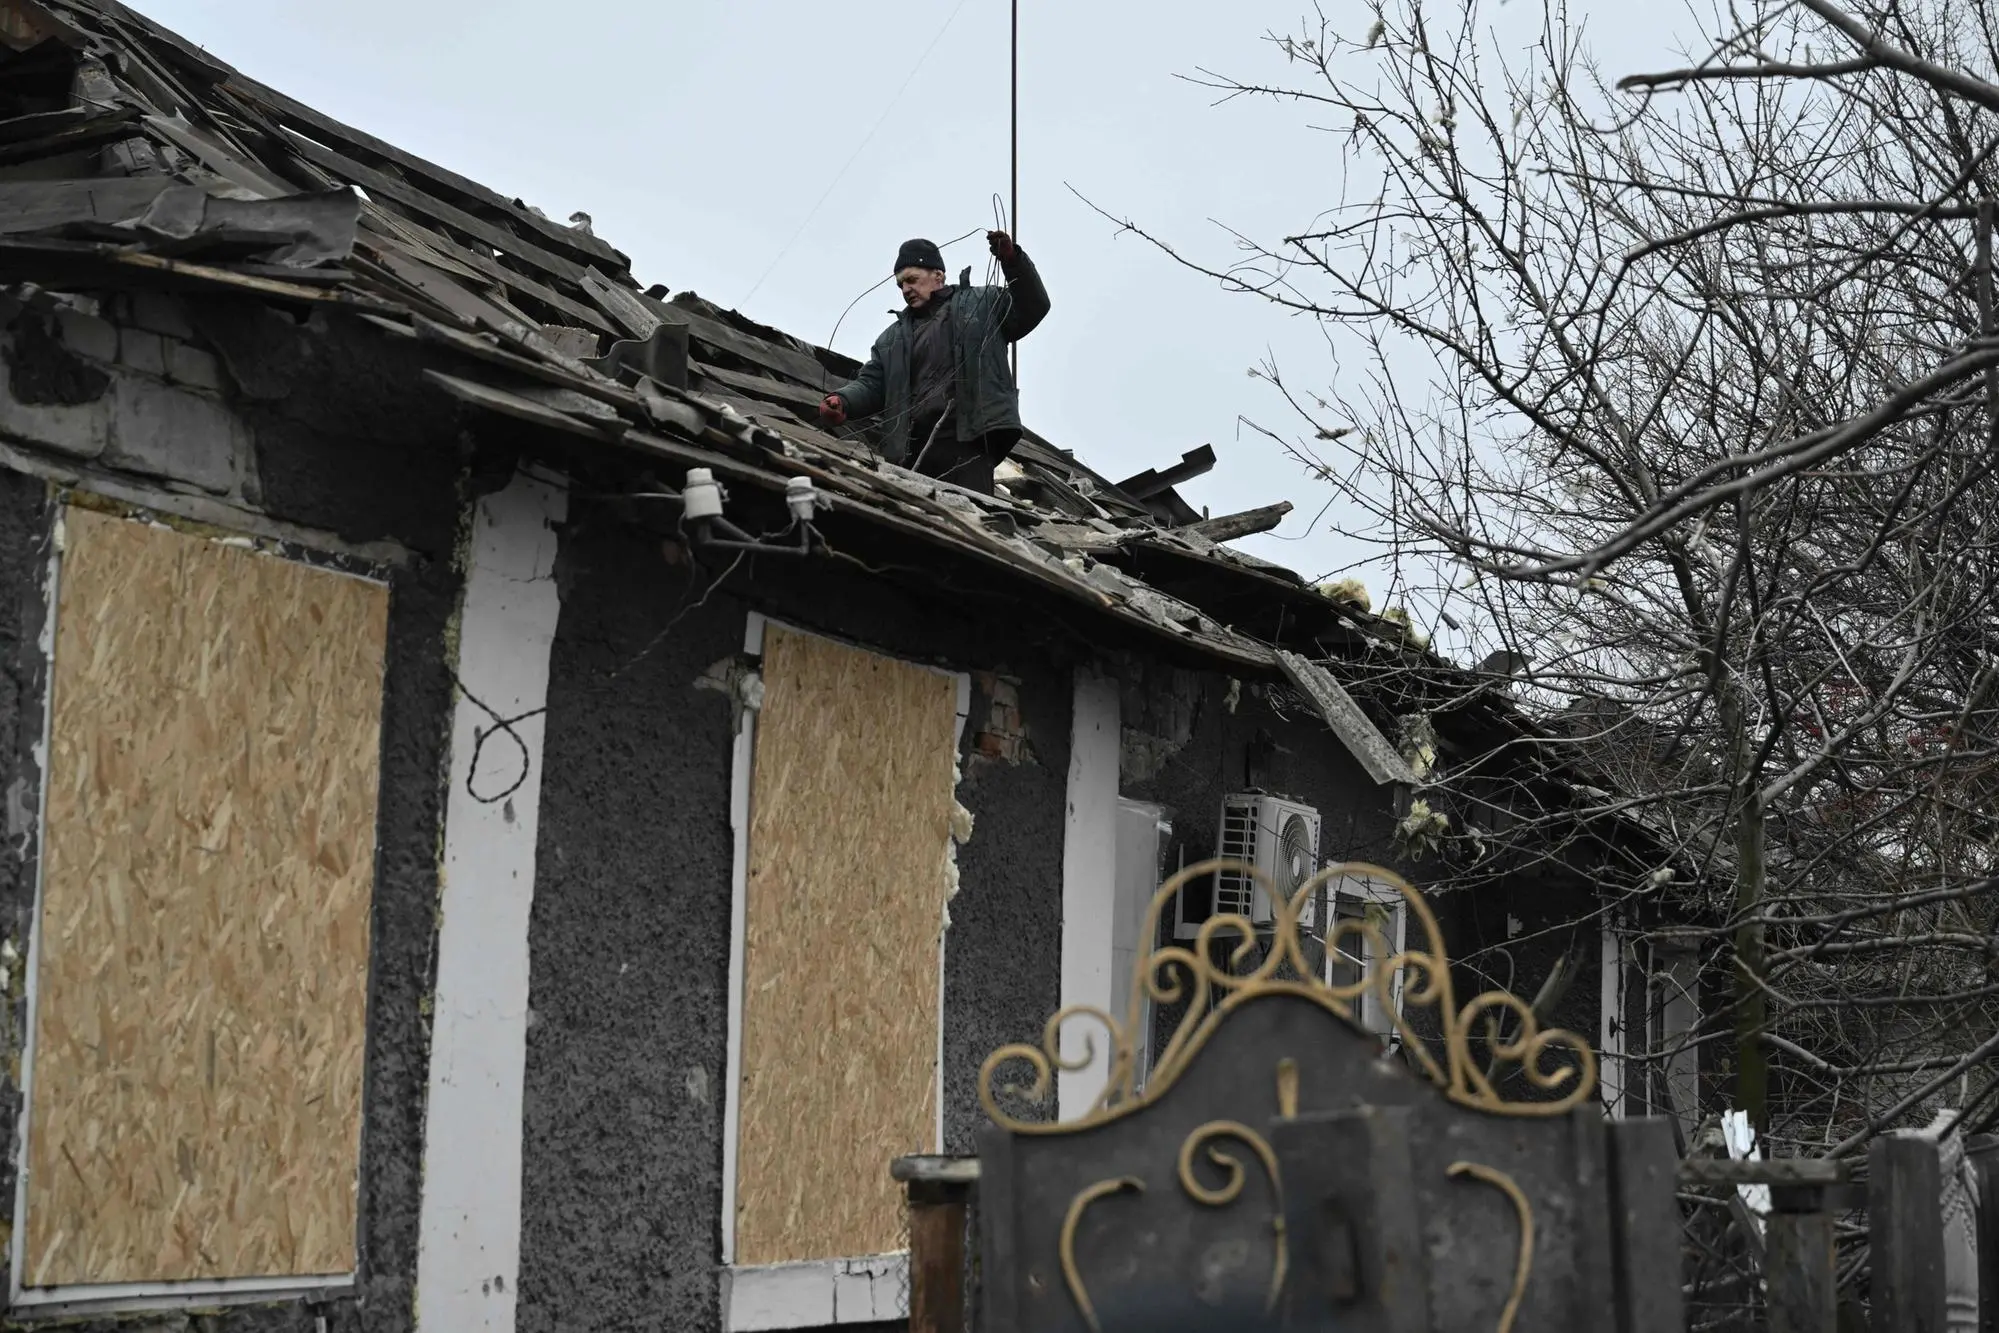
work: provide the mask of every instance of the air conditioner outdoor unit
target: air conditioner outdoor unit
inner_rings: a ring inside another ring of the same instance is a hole
[[[1272,890],[1288,899],[1318,870],[1321,820],[1318,810],[1295,802],[1255,792],[1228,794],[1224,799],[1217,857],[1253,865],[1271,878]],[[1264,887],[1246,873],[1222,870],[1215,875],[1212,909],[1215,914],[1238,914],[1260,925],[1270,922],[1273,916],[1272,903]]]

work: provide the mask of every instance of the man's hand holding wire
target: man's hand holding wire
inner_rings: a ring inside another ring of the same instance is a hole
[[[846,410],[844,400],[837,394],[827,394],[818,407],[818,415],[820,422],[828,427],[838,427],[846,421]]]
[[[1007,232],[1000,230],[992,230],[987,233],[988,244],[993,257],[1003,263],[1009,262],[1015,258],[1017,251],[1014,241]]]

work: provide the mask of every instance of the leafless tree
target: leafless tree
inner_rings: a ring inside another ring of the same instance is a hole
[[[1705,49],[1680,67],[1608,83],[1557,0],[1523,53],[1502,56],[1475,1],[1378,0],[1350,31],[1319,19],[1269,39],[1286,72],[1273,82],[1200,74],[1222,98],[1269,97],[1304,109],[1338,161],[1298,165],[1339,195],[1294,236],[1234,239],[1232,263],[1180,262],[1323,324],[1340,364],[1332,389],[1306,391],[1291,366],[1261,368],[1292,417],[1266,431],[1337,492],[1349,527],[1379,543],[1394,597],[1486,675],[1448,670],[1416,642],[1382,657],[1377,697],[1397,699],[1416,758],[1428,762],[1433,720],[1502,693],[1527,724],[1487,745],[1437,756],[1426,798],[1441,880],[1461,886],[1555,862],[1600,877],[1642,949],[1697,944],[1717,977],[1703,1023],[1660,1050],[1633,1033],[1628,1063],[1663,1065],[1694,1045],[1778,1151],[1844,1155],[1880,1129],[1952,1104],[1983,1116],[1993,1103],[1999,761],[1998,340],[1992,307],[1991,200],[1999,191],[1999,0],[1756,0],[1716,16]]]

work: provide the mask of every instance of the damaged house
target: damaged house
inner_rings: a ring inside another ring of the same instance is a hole
[[[1070,1004],[1108,1005],[1128,982],[1145,903],[1166,871],[1225,852],[1294,876],[1346,858],[1394,864],[1418,771],[1392,741],[1394,714],[1342,687],[1342,663],[1410,651],[1397,629],[1225,544],[1274,525],[1285,508],[1206,519],[1176,490],[1214,464],[1212,450],[1115,482],[1030,433],[984,497],[881,463],[864,433],[816,430],[810,408],[854,363],[685,294],[641,286],[611,244],[285,98],[110,0],[0,0],[0,773],[9,842],[0,862],[10,1317],[103,1319],[215,1308],[217,1329],[778,1329],[892,1321],[907,1312],[897,1154],[971,1148],[981,1060]],[[1454,955],[1593,915],[1589,884],[1547,879],[1440,907]],[[1185,939],[1214,911],[1268,911],[1251,885],[1223,876],[1183,895],[1165,928]],[[1593,955],[1550,1009],[1554,1023],[1598,1032]],[[1102,1068],[1064,1072],[1050,1114],[1085,1109],[1103,1087]],[[1366,882],[1349,883],[1324,914],[1399,910]],[[1515,961],[1537,979],[1565,946],[1557,939]]]

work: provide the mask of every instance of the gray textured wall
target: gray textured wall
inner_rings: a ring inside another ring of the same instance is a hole
[[[990,1048],[1034,1033],[1059,1001],[1059,912],[1069,706],[1068,666],[1038,660],[1000,623],[936,602],[917,602],[819,563],[766,561],[661,632],[687,599],[687,574],[663,561],[658,543],[580,500],[563,535],[558,574],[564,600],[552,663],[532,948],[520,1329],[713,1329],[717,1326],[721,1149],[732,846],[728,821],[733,708],[725,695],[694,684],[714,664],[740,656],[749,609],[915,661],[1014,675],[1026,740],[1017,762],[967,755],[960,798],[977,817],[976,835],[960,852],[961,883],[946,944],[946,1125],[950,1146],[968,1149],[978,1113],[972,1083]],[[967,751],[992,710],[984,688],[974,698]]]

